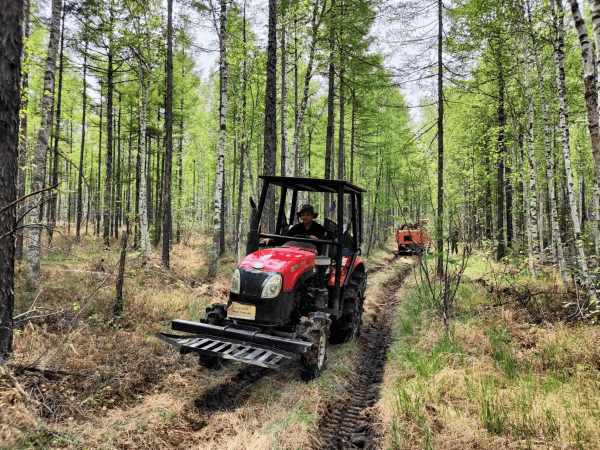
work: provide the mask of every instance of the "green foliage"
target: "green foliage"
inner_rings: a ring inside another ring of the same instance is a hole
[[[514,355],[514,350],[511,345],[510,338],[505,329],[491,329],[486,331],[487,335],[490,340],[492,349],[492,353],[497,365],[502,371],[508,379],[513,379],[519,372],[519,364]]]

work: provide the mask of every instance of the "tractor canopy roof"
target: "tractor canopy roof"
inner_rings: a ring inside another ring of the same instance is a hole
[[[346,181],[340,180],[334,180],[307,178],[272,176],[258,176],[262,179],[270,184],[299,191],[331,193],[338,193],[340,188],[343,189],[344,194],[365,192],[365,190]]]

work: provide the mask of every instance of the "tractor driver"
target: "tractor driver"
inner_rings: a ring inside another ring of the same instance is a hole
[[[325,230],[323,226],[312,220],[318,216],[318,213],[314,213],[314,209],[310,204],[306,204],[297,212],[297,216],[300,218],[301,222],[290,228],[286,235],[288,237],[298,236],[307,237],[314,239],[322,239],[325,234]],[[268,238],[262,241],[264,245],[270,245],[277,241],[271,238]]]
[[[291,227],[287,234],[288,237],[297,236],[301,236],[316,239],[322,239],[325,234],[325,230],[323,226],[313,221],[319,214],[314,212],[314,208],[309,204],[304,204],[297,214],[301,221],[301,222]]]

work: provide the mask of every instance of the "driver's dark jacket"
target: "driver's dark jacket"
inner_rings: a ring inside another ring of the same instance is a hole
[[[288,237],[294,236],[298,236],[309,237],[312,235],[316,236],[318,239],[322,239],[325,234],[325,230],[323,226],[313,221],[308,229],[305,227],[304,223],[301,222],[291,227],[287,234]]]

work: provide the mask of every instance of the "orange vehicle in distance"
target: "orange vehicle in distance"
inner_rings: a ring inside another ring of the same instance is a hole
[[[427,251],[429,246],[429,239],[427,233],[427,227],[429,223],[429,219],[420,219],[418,223],[406,223],[395,230],[395,239],[398,246],[398,254],[420,254]]]

